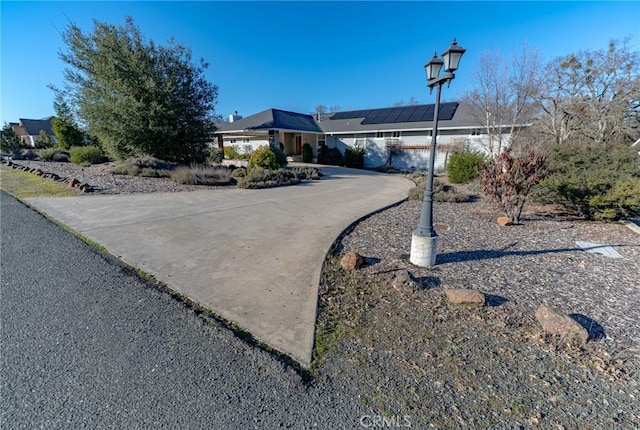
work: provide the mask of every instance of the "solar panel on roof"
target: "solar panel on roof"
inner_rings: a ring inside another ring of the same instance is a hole
[[[398,122],[408,122],[409,119],[412,114],[416,111],[417,107],[415,106],[410,106],[403,109],[402,110],[400,114],[396,120]]]
[[[357,111],[339,112],[333,115],[330,119],[343,119],[364,118],[361,125],[409,122],[414,122],[433,121],[435,105],[418,105],[413,106],[363,110]],[[438,116],[440,120],[451,120],[455,114],[458,107],[458,103],[453,102],[441,103]]]
[[[409,118],[408,121],[409,122],[424,121],[424,117],[428,115],[428,110],[426,109],[420,109],[422,110],[417,110],[412,113]]]
[[[451,120],[453,117],[457,108],[458,104],[456,103],[444,103],[440,105],[440,109],[438,115],[438,119],[441,120]]]
[[[400,108],[395,108],[391,110],[387,117],[385,118],[385,122],[388,123],[393,123],[398,122],[399,117],[406,109],[402,107],[398,107]]]

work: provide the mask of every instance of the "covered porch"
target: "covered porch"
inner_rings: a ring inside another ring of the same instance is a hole
[[[294,161],[302,161],[303,146],[307,144],[311,147],[313,160],[317,159],[318,149],[325,140],[325,136],[313,117],[309,115],[273,109],[269,109],[263,112],[245,118],[237,119],[232,122],[219,124],[215,135],[218,147],[233,146],[240,153],[248,153],[264,145],[269,145],[280,149]]]

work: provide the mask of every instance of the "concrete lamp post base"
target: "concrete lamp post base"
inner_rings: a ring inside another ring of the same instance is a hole
[[[424,267],[436,266],[437,244],[438,236],[423,236],[417,235],[414,231],[412,238],[410,260],[411,263],[417,266]]]

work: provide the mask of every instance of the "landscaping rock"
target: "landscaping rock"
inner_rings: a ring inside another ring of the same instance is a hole
[[[80,183],[77,179],[73,178],[70,178],[67,182],[68,186],[71,187],[75,187],[79,185]]]
[[[499,217],[498,216],[497,223],[501,226],[509,226],[513,224],[512,220],[509,217],[503,216]]]
[[[485,295],[477,290],[461,289],[446,289],[445,293],[449,301],[454,304],[460,304],[480,307],[484,306],[485,302]]]
[[[552,309],[546,306],[540,306],[536,311],[535,316],[538,322],[542,327],[545,332],[553,335],[557,335],[564,339],[569,341],[574,340],[581,346],[587,342],[589,336],[588,331],[575,321],[568,316]]]
[[[79,185],[79,189],[83,192],[86,193],[90,193],[94,191],[93,188],[93,187],[86,183],[83,183]]]
[[[403,270],[396,273],[391,280],[391,284],[394,289],[400,292],[407,293],[411,293],[417,290],[417,285],[413,277],[410,272],[406,270]]]
[[[358,269],[362,265],[364,261],[363,257],[353,251],[349,251],[343,255],[341,261],[341,265],[344,269],[348,271],[352,271]]]

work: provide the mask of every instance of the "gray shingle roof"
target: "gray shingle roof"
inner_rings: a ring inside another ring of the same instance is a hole
[[[409,106],[396,108],[387,108],[347,111],[320,115],[318,120],[311,115],[273,109],[269,109],[242,119],[237,120],[232,123],[225,123],[217,124],[220,133],[277,130],[285,130],[332,134],[387,131],[432,130],[433,126],[433,118],[434,104]],[[483,127],[481,117],[472,105],[458,102],[448,102],[441,105],[439,124],[439,129],[470,129]],[[404,121],[390,122],[396,120],[402,119]]]
[[[315,120],[311,115],[292,112],[275,109],[269,109],[262,112],[237,120],[232,123],[222,123],[217,125],[219,132],[259,131],[278,130],[284,130],[297,131],[322,134],[323,132]]]
[[[30,119],[21,119],[19,120],[22,125],[26,131],[28,135],[35,136],[39,135],[40,131],[43,130],[49,135],[53,136],[54,134],[52,128],[52,116],[47,118],[38,120]]]

